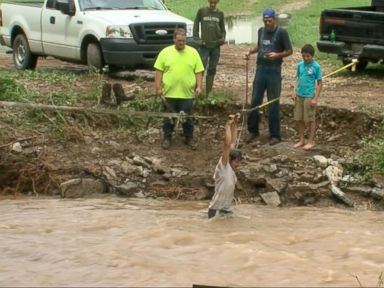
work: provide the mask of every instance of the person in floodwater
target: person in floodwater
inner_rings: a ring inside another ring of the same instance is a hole
[[[225,127],[225,135],[223,153],[215,169],[214,175],[213,177],[215,181],[215,193],[209,205],[208,214],[208,219],[219,215],[223,215],[232,213],[231,206],[234,196],[235,185],[237,181],[236,172],[242,159],[242,155],[240,150],[234,148],[237,138],[237,126],[240,119],[240,115],[239,113],[235,115],[230,115]]]
[[[216,72],[216,68],[218,64],[220,56],[220,46],[225,43],[226,32],[224,20],[224,13],[217,8],[218,0],[208,0],[208,7],[204,7],[199,9],[196,15],[194,23],[193,36],[195,41],[199,47],[199,52],[206,71],[206,95],[208,96],[211,92],[213,87],[214,79]]]

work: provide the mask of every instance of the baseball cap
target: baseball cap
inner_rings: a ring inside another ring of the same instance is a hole
[[[273,10],[274,9],[268,8],[264,10],[263,13],[263,18],[275,18],[275,11]]]

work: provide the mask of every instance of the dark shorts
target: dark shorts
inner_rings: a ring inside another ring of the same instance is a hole
[[[230,215],[234,213],[231,211],[221,209],[223,210],[221,210],[209,209],[208,212],[208,219],[212,218],[216,216],[219,216]]]

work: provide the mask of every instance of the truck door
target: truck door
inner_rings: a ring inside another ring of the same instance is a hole
[[[58,2],[68,2],[68,0],[48,0],[45,7],[43,9],[41,21],[42,21],[42,41],[45,54],[55,56],[59,58],[76,59],[80,59],[79,35],[81,27],[81,22],[78,18],[79,13],[77,13],[73,16],[66,15],[61,12],[58,7],[59,7]]]

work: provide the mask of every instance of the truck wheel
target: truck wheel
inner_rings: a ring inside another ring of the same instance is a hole
[[[25,35],[24,34],[20,34],[18,35],[17,35],[13,43],[13,59],[15,67],[19,70],[30,69],[35,69],[37,63],[37,59],[38,57],[31,52],[28,42]]]
[[[90,43],[87,47],[87,65],[96,68],[96,69],[100,73],[104,65],[104,63],[100,47],[98,44],[94,43]]]
[[[362,71],[367,67],[368,63],[368,61],[364,60],[359,60],[359,61],[356,66],[356,70],[358,71]],[[350,64],[352,61],[349,59],[344,58],[343,60],[343,64],[346,65]],[[352,70],[352,67],[349,67],[348,70]]]

